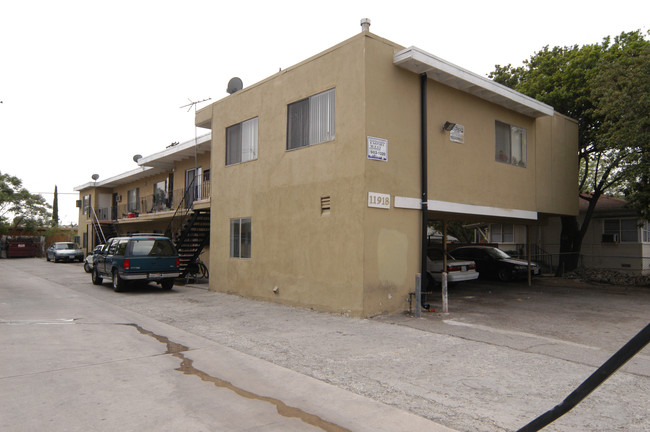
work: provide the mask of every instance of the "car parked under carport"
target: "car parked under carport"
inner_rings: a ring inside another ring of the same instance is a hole
[[[462,259],[473,260],[481,277],[487,277],[496,278],[504,282],[512,280],[527,278],[529,263],[525,260],[514,258],[498,248],[489,246],[463,246],[453,249],[452,253],[457,258]],[[530,262],[530,269],[531,275],[540,275],[540,267],[536,263]]]

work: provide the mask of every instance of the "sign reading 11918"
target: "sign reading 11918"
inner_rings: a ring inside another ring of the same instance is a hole
[[[391,199],[390,194],[385,194],[370,192],[368,192],[368,207],[381,208],[386,209],[390,209],[390,203]]]

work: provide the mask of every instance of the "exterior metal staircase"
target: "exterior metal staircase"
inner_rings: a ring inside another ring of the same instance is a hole
[[[91,221],[93,226],[95,245],[104,244],[111,238],[117,236],[117,232],[115,227],[115,223],[112,222],[100,221],[94,209],[91,208],[92,211],[91,216]]]
[[[187,216],[178,236],[175,236],[174,242],[179,254],[180,263],[179,267],[180,273],[180,277],[186,277],[189,264],[198,258],[203,248],[209,244],[210,236],[210,209],[193,209]]]

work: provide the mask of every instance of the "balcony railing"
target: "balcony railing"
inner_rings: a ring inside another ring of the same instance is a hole
[[[180,204],[186,191],[183,189],[178,189],[171,192],[141,196],[137,202],[125,202],[123,201],[112,207],[96,208],[95,210],[97,217],[100,221],[105,221],[137,217],[141,215],[168,212],[174,212]],[[191,189],[187,193],[189,203],[210,198],[210,182],[204,182],[203,184]]]

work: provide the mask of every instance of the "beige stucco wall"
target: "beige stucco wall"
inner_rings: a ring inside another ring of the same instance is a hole
[[[402,47],[370,34],[361,34],[282,72],[219,101],[201,112],[200,122],[207,124],[206,113],[211,112],[212,138],[212,190],[211,273],[210,289],[324,310],[367,316],[406,309],[408,293],[413,290],[420,263],[420,211],[401,208],[380,209],[367,207],[368,191],[410,198],[420,198],[420,77],[393,65],[393,54]],[[428,199],[543,213],[572,213],[575,206],[574,190],[560,191],[564,179],[577,175],[577,162],[573,166],[573,123],[563,118],[542,122],[429,80],[428,85]],[[286,150],[287,104],[336,87],[336,140],[290,151]],[[225,128],[257,116],[259,120],[258,160],[225,167]],[[527,129],[527,168],[522,168],[495,161],[495,119]],[[234,259],[229,256],[231,218],[252,217],[252,259]],[[367,135],[388,140],[388,162],[367,159]],[[465,143],[450,142],[449,133],[440,131],[445,120],[465,125]],[[539,182],[546,179],[538,167],[547,162],[557,177],[538,188]],[[320,215],[320,198],[331,196],[331,214]],[[563,162],[557,167],[552,165],[558,158]],[[570,193],[573,201],[565,202]]]
[[[363,99],[363,39],[356,39],[284,71],[261,83],[243,90],[213,105],[212,196],[211,267],[211,289],[331,311],[358,315],[362,314],[363,236],[362,211],[366,202],[358,199],[364,195],[363,175],[364,109],[355,102]],[[288,104],[335,87],[336,91],[336,140],[286,152],[286,121]],[[225,167],[225,127],[259,116],[258,160]],[[230,218],[252,217],[252,259],[234,259],[229,256],[230,232]],[[321,197],[331,196],[331,212],[321,216]]]
[[[536,156],[537,160],[535,176],[536,185],[535,190],[539,212],[553,214],[578,215],[578,178],[577,174],[578,164],[578,126],[577,121],[557,113],[552,117],[544,117],[537,119],[536,137],[539,144],[536,149]]]

